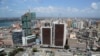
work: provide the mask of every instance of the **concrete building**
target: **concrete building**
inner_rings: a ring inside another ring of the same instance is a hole
[[[72,21],[73,20],[69,19],[66,21],[67,25],[68,28],[72,27]]]
[[[74,28],[83,29],[84,27],[84,22],[82,21],[73,21],[72,27]]]
[[[66,24],[62,23],[53,23],[52,26],[48,26],[44,27],[41,28],[41,43],[43,46],[46,45],[52,47],[64,48],[66,41]]]
[[[74,21],[72,23],[72,28],[77,28],[77,23],[78,22]]]
[[[70,49],[75,49],[79,48],[80,50],[84,50],[85,51],[87,47],[86,48],[86,43],[84,42],[79,42],[78,39],[72,39],[68,38],[68,44]]]
[[[22,39],[22,45],[25,46],[33,45],[35,41],[35,37],[36,39],[35,35],[32,35],[28,36],[23,36]]]
[[[71,50],[71,48],[77,48],[77,44],[78,40],[76,39],[72,39],[68,38],[68,44]]]
[[[14,43],[12,37],[8,37],[10,38],[3,39],[2,42],[2,46],[7,47],[13,47],[14,45]]]
[[[54,24],[54,27],[53,32],[54,30],[53,34],[55,35],[53,35],[54,41],[54,46],[56,47],[60,47],[64,48],[66,41],[66,25],[63,23],[59,23],[61,24]]]
[[[14,29],[12,32],[12,39],[15,47],[16,46],[22,45],[22,29]]]
[[[52,44],[52,27],[41,27],[41,38],[42,36],[41,40],[41,44],[44,45],[51,46]]]
[[[78,39],[76,37],[76,33],[75,32],[71,32],[73,33],[70,33],[70,39]]]
[[[100,21],[98,21],[97,24],[98,31],[100,32]]]
[[[6,47],[7,46],[8,47],[13,46],[12,35],[10,32],[11,29],[9,28],[0,28],[0,46],[2,47]]]

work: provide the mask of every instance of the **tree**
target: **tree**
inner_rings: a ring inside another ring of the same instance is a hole
[[[65,49],[69,49],[69,45],[65,45],[64,47]]]
[[[11,52],[9,52],[8,56],[15,56],[18,52],[23,51],[25,50],[22,48],[17,48],[15,49]]]
[[[23,48],[19,48],[16,50],[20,51],[24,51],[24,49]]]
[[[32,51],[33,52],[37,52],[38,51],[37,48],[33,48]]]
[[[4,52],[0,53],[0,56],[5,56],[6,54],[7,53]]]

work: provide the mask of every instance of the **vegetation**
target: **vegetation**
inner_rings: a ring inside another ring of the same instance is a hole
[[[18,51],[24,51],[24,49],[22,48],[17,48]]]
[[[37,48],[33,48],[32,51],[33,52],[38,52]]]
[[[8,56],[15,56],[15,53],[13,52],[9,52]]]
[[[67,45],[66,44],[64,48],[66,49],[69,49],[69,46]]]
[[[100,52],[100,47],[95,50],[93,49],[90,50],[97,52]]]
[[[22,48],[17,48],[15,49],[11,52],[9,52],[8,56],[15,56],[18,52],[23,51],[25,50]]]
[[[5,56],[6,54],[7,53],[4,52],[0,53],[0,56]]]
[[[100,51],[100,47],[99,49],[98,47],[96,51]]]

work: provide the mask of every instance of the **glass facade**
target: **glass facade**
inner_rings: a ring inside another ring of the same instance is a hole
[[[22,44],[22,32],[13,32],[12,35],[13,43],[16,44]]]
[[[35,13],[27,13],[23,15],[22,18],[22,29],[24,30],[25,36],[33,35],[32,34],[31,28],[32,26],[32,21],[31,23],[32,19],[34,19],[36,17]]]
[[[32,20],[36,19],[36,13],[34,12],[32,12],[31,15]]]

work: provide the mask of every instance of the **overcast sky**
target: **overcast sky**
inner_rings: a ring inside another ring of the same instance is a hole
[[[0,0],[0,17],[19,17],[25,13],[29,11],[29,8],[31,12],[36,12],[37,17],[52,17],[50,16],[55,17],[93,17],[100,18],[100,0]]]

